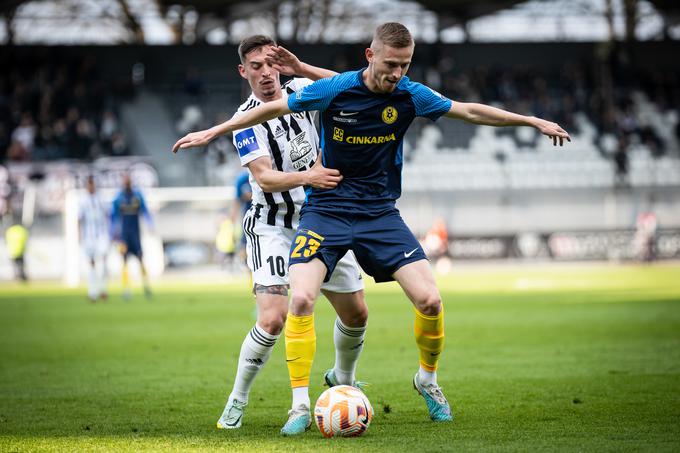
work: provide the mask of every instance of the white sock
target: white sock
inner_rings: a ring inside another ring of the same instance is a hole
[[[292,395],[293,399],[292,404],[292,408],[296,408],[300,406],[300,405],[304,405],[308,408],[310,408],[309,387],[296,387],[292,389]]]
[[[424,386],[435,385],[437,384],[437,376],[436,371],[431,372],[426,370],[420,365],[418,373],[418,380],[420,384]]]
[[[336,353],[334,372],[339,384],[352,385],[355,379],[356,364],[363,348],[364,336],[366,330],[366,326],[358,327],[348,327],[337,317],[334,328],[334,342]]]
[[[95,266],[90,266],[88,273],[88,297],[93,300],[97,299],[99,295],[98,290],[98,282],[96,268]]]
[[[98,277],[100,294],[107,294],[107,274],[106,255],[100,259],[98,270]]]
[[[255,378],[267,361],[277,340],[280,335],[271,335],[255,324],[243,341],[239,357],[237,372],[231,394],[229,396],[229,401],[236,399],[241,402],[247,403],[250,390]]]

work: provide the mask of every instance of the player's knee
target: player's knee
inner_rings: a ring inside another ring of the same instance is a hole
[[[272,335],[279,335],[284,328],[286,319],[286,313],[272,313],[267,315],[263,316],[258,320],[258,324],[263,330]]]
[[[291,300],[291,313],[298,315],[306,315],[312,313],[316,296],[309,291],[297,289],[292,291]]]
[[[351,327],[361,327],[366,325],[368,317],[368,308],[362,299],[361,303],[355,305],[352,310],[347,311],[341,316],[341,320],[346,326]]]
[[[419,299],[417,300],[415,305],[417,310],[425,315],[430,316],[434,316],[438,314],[441,310],[441,297],[437,291],[432,291],[425,294]]]

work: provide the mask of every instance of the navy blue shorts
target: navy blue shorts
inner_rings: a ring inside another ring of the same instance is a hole
[[[337,263],[348,250],[352,250],[364,271],[373,277],[376,282],[394,281],[392,276],[401,266],[427,258],[416,238],[404,222],[396,208],[390,210],[378,216],[370,216],[363,214],[344,214],[340,215],[312,210],[305,206],[302,211],[299,225],[295,239],[291,246],[289,265],[307,262],[317,257],[327,266],[326,282],[330,277]]]
[[[141,259],[142,255],[142,250],[139,236],[128,236],[124,237],[122,242],[125,244],[126,248],[125,256],[133,255]]]

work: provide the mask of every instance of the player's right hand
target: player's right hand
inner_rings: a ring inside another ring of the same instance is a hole
[[[200,131],[187,134],[176,142],[172,148],[172,152],[176,154],[179,149],[184,149],[194,147],[204,146],[210,143],[215,137],[215,135],[211,128],[206,130]]]
[[[301,71],[301,62],[296,56],[296,55],[281,46],[271,46],[266,55],[265,61],[280,73],[287,76],[299,75]]]
[[[320,155],[314,165],[307,171],[307,185],[311,186],[318,189],[334,189],[343,178],[338,169],[330,169],[323,166]]]

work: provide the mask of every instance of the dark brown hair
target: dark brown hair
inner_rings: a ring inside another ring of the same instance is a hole
[[[245,56],[250,52],[257,48],[267,45],[271,45],[276,46],[276,42],[271,37],[263,35],[253,35],[242,40],[238,48],[238,52],[240,59],[241,63],[245,63]]]
[[[394,22],[389,22],[381,25],[376,29],[373,39],[381,42],[385,45],[395,48],[401,48],[408,47],[414,44],[412,36],[408,29],[402,24]]]

